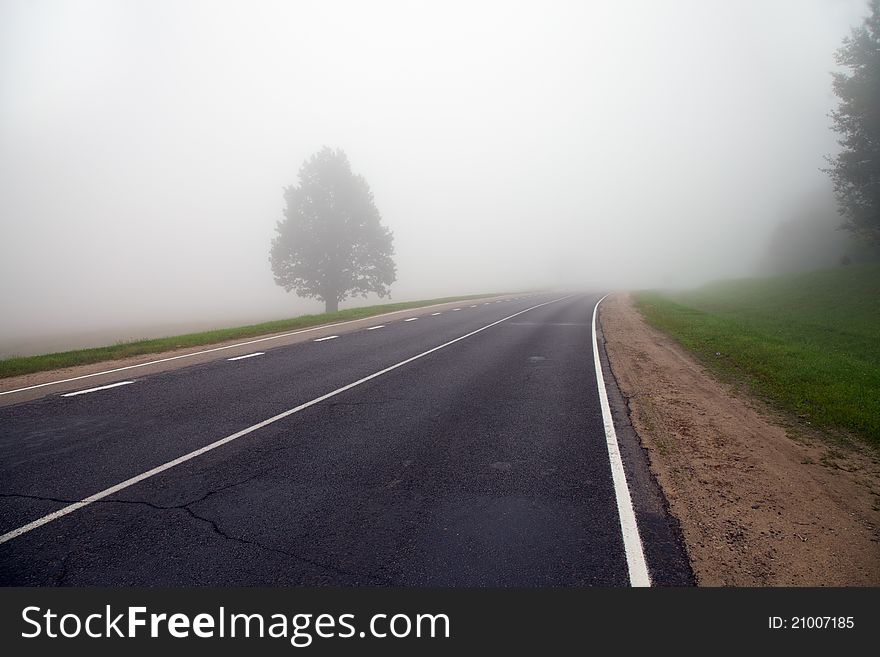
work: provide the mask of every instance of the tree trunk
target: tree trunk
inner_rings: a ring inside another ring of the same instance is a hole
[[[338,301],[334,296],[333,298],[329,298],[325,300],[325,313],[338,312]]]

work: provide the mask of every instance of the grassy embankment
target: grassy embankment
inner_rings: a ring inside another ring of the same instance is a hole
[[[13,357],[0,361],[0,378],[4,378],[37,372],[119,359],[135,356],[163,352],[181,348],[208,345],[231,340],[243,339],[330,323],[364,318],[375,315],[447,302],[460,301],[497,295],[482,294],[379,305],[348,309],[332,313],[309,315],[251,325],[192,333],[182,335],[120,343],[109,346],[23,357]]]
[[[739,385],[816,427],[858,436],[880,447],[880,265],[873,264],[762,279],[750,279],[721,282],[683,293],[642,292],[635,296],[636,304],[649,323],[671,335],[725,381]]]

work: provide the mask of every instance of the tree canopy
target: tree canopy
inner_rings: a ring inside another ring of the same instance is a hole
[[[838,109],[832,112],[833,128],[839,135],[839,143],[842,149],[836,157],[828,159],[831,165],[828,171],[833,182],[845,227],[875,246],[880,246],[880,0],[870,0],[870,13],[861,26],[853,30],[836,54],[836,63],[849,71],[833,73],[833,90],[840,100]]]
[[[270,253],[270,263],[277,284],[303,297],[318,298],[324,301],[327,312],[337,311],[339,302],[349,297],[373,292],[382,297],[389,295],[389,287],[396,279],[396,269],[393,259],[393,236],[390,230],[383,226],[369,186],[362,176],[353,174],[346,154],[341,150],[325,148],[305,161],[299,172],[299,185],[284,188],[285,207],[283,220],[278,222]]]

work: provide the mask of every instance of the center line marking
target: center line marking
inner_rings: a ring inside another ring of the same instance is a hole
[[[228,358],[227,361],[235,361],[254,357],[264,355],[265,352],[255,352],[250,354],[234,357]]]
[[[375,326],[369,327],[365,330],[372,331],[370,330],[375,330],[383,328],[386,325],[379,325]]]
[[[0,396],[8,395],[39,388],[66,383],[82,379],[100,376],[126,370],[139,368],[220,351],[237,348],[242,346],[264,342],[338,326],[348,325],[364,321],[364,318],[328,324],[324,324],[289,332],[262,337],[242,342],[210,348],[188,353],[175,355],[144,362],[81,375],[32,385],[0,392]],[[400,314],[409,310],[405,309],[376,315],[375,318]],[[420,307],[422,310],[444,305],[443,303]]]
[[[125,381],[78,391],[64,394],[60,396],[67,397],[71,397],[75,396],[89,393],[102,390],[113,388],[130,384],[134,383],[133,379],[128,381]]]
[[[339,337],[338,335],[330,335],[332,336],[328,336],[320,338],[314,340],[315,342],[319,342],[329,340],[335,339]]]
[[[406,322],[414,321],[418,319],[418,317],[413,317],[403,320]]]
[[[0,536],[0,544],[4,543],[92,504],[141,482],[260,429],[397,369],[531,310],[570,298],[572,294],[527,308],[434,347],[325,394],[211,443],[137,475],[10,531]]]

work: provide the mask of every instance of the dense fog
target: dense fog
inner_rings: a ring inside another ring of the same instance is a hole
[[[823,158],[837,149],[827,113],[837,104],[830,87],[836,48],[867,11],[863,0],[521,2],[87,1],[1,0],[0,10],[0,357],[318,312],[323,304],[286,293],[273,282],[268,249],[284,205],[283,187],[296,183],[301,163],[324,146],[341,148],[370,185],[384,224],[393,230],[397,278],[392,301],[549,287],[604,289],[692,285],[711,279],[773,272],[767,258],[780,224],[804,216],[837,225]],[[342,307],[376,301],[349,299]]]

